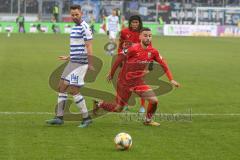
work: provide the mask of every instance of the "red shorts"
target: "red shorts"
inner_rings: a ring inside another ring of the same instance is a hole
[[[141,97],[141,94],[148,91],[152,90],[150,86],[145,84],[144,82],[133,86],[129,86],[125,84],[123,84],[119,82],[118,82],[117,86],[117,90],[116,103],[120,106],[124,106],[128,105],[128,101],[132,94],[132,92],[136,93],[137,94]]]

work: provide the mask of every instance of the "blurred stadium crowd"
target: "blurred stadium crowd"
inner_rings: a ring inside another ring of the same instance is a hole
[[[0,21],[10,21],[16,18],[11,18],[11,16],[15,16],[21,13],[26,17],[36,17],[34,18],[29,18],[31,22],[31,20],[50,21],[55,11],[58,17],[57,21],[65,22],[69,21],[69,6],[76,3],[81,5],[85,16],[85,20],[88,22],[89,14],[92,14],[97,22],[101,23],[103,21],[103,17],[110,15],[113,8],[118,8],[121,16],[127,19],[134,14],[139,14],[145,22],[150,22],[157,23],[160,16],[166,24],[194,24],[196,20],[196,7],[240,7],[240,0],[129,0],[121,1],[113,0],[115,1],[105,0],[0,0]],[[206,10],[201,12],[198,16],[203,19],[207,23],[212,22],[219,23],[223,25],[236,25],[240,18],[240,10],[235,11],[230,13],[225,11]],[[231,14],[230,17],[235,21],[225,21],[226,14]]]

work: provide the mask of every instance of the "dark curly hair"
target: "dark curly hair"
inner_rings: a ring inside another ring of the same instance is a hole
[[[142,20],[140,16],[138,15],[132,15],[129,19],[128,24],[129,22],[128,26],[131,30],[131,22],[134,20],[138,20],[139,22],[139,26],[138,31],[140,31],[143,27]]]

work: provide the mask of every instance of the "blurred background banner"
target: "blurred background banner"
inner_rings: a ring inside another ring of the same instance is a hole
[[[215,36],[238,35],[240,24],[240,0],[124,0],[126,1],[110,0],[0,0],[0,32],[5,32],[7,27],[12,27],[11,32],[17,32],[16,18],[23,15],[26,26],[26,32],[33,32],[35,26],[40,32],[51,33],[53,27],[56,27],[60,33],[67,33],[68,25],[72,26],[70,14],[69,16],[70,9],[69,9],[72,4],[78,4],[82,6],[83,18],[86,22],[94,26],[96,33],[99,33],[99,29],[103,26],[104,18],[111,14],[112,9],[118,9],[119,19],[121,23],[126,25],[130,16],[135,14],[140,15],[144,22],[144,25],[152,29],[154,35],[199,35],[208,35]],[[214,27],[214,31],[208,33],[208,26],[210,30]],[[196,31],[190,33],[190,29],[194,29]],[[199,27],[193,26],[195,25],[199,25]]]

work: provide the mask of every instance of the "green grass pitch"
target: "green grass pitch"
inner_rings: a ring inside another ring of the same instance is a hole
[[[188,113],[191,109],[192,120],[172,120],[162,119],[160,127],[147,127],[135,119],[127,120],[117,115],[109,115],[96,119],[90,127],[82,129],[77,127],[80,122],[67,122],[62,126],[50,127],[45,124],[45,120],[53,117],[53,112],[57,94],[49,86],[48,81],[51,74],[62,62],[57,60],[57,56],[68,54],[69,39],[67,35],[33,34],[12,34],[9,38],[4,34],[0,34],[0,153],[0,160],[57,160],[68,159],[75,160],[84,159],[88,160],[95,159],[119,159],[124,160],[145,159],[180,160],[185,159],[194,160],[234,160],[239,159],[240,125],[240,42],[238,38],[164,37],[153,37],[153,45],[160,50],[161,54],[166,58],[176,80],[180,82],[182,87],[174,90],[167,94],[159,97],[159,107],[158,112],[167,113]],[[102,60],[104,65],[95,82],[86,84],[87,87],[94,88],[112,93],[114,93],[113,87],[105,81],[111,62],[111,57],[104,54],[103,46],[107,41],[107,37],[103,35],[96,35],[94,42],[94,54]],[[127,151],[115,151],[113,139],[118,132],[127,132],[133,137],[133,147]],[[87,105],[91,108],[91,97],[87,97]],[[131,108],[131,112],[137,112],[138,106]]]

